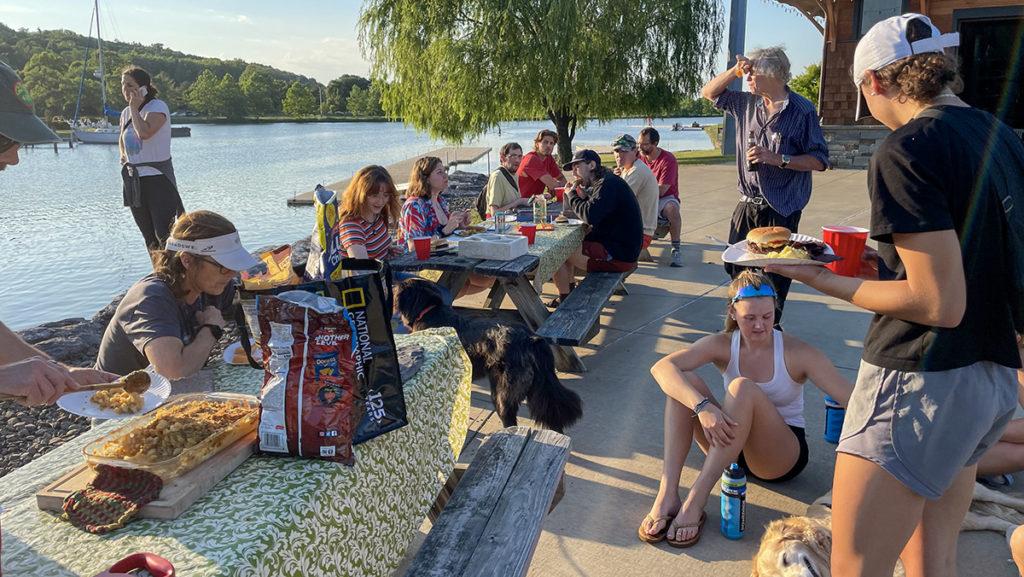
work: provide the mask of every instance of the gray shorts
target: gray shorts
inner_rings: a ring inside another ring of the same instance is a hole
[[[1017,399],[1016,370],[987,361],[952,370],[932,372],[908,372],[881,368],[861,361],[855,388],[851,397],[837,451],[862,457],[877,464],[914,492],[932,500],[941,497],[964,467],[974,464],[999,438],[1016,411]]]
[[[680,201],[677,197],[673,196],[664,196],[659,198],[658,205],[658,213],[660,218],[665,218],[660,216],[665,208],[670,204],[675,204],[678,208],[680,205]]]

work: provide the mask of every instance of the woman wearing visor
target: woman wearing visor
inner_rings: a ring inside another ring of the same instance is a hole
[[[653,544],[665,540],[674,547],[689,547],[699,540],[706,516],[703,509],[724,468],[738,461],[752,478],[777,483],[797,476],[808,463],[808,447],[804,435],[803,390],[807,380],[844,405],[853,388],[820,350],[774,328],[777,294],[766,274],[746,269],[730,283],[725,331],[702,338],[686,349],[665,356],[650,371],[666,395],[664,423],[664,461],[658,496],[639,528],[639,539]],[[680,474],[693,441],[707,454],[704,465],[684,501],[679,494]],[[721,373],[725,390],[721,403],[696,371],[711,364]]]
[[[956,575],[958,531],[970,503],[979,458],[996,442],[1014,413],[1017,399],[1015,369],[1022,366],[1016,348],[1007,242],[1016,227],[1009,224],[1024,204],[1019,183],[1024,182],[1024,146],[1008,127],[988,113],[970,107],[951,91],[960,83],[955,62],[943,49],[958,45],[958,34],[943,34],[922,14],[906,14],[877,22],[859,42],[854,54],[853,79],[871,115],[893,131],[876,149],[868,171],[872,238],[878,242],[875,278],[841,277],[822,267],[771,266],[766,268],[875,313],[865,343],[856,385],[848,407],[839,446],[834,478],[832,573],[836,577],[892,575],[897,558],[901,558],[908,577]]]
[[[207,211],[194,211],[180,216],[174,224],[164,250],[153,251],[154,271],[133,285],[118,306],[103,335],[95,368],[123,375],[152,364],[157,372],[173,381],[195,375],[202,368],[222,334],[225,323],[222,313],[231,305],[235,289],[234,280],[238,272],[261,264],[245,250],[232,223],[218,214]]]

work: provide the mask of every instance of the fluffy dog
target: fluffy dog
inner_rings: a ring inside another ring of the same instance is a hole
[[[759,550],[753,560],[751,577],[831,577],[830,560],[832,542],[830,526],[827,519],[823,520],[806,517],[789,517],[771,522],[767,527],[761,541]]]
[[[582,415],[581,400],[578,395],[561,384],[555,373],[553,353],[547,343],[522,326],[505,324],[492,320],[463,317],[445,302],[437,284],[423,279],[412,278],[398,284],[396,306],[404,322],[413,332],[427,328],[450,327],[455,329],[472,363],[474,379],[487,374],[490,382],[492,399],[504,427],[516,426],[519,404],[526,399],[532,418],[544,427],[560,432],[577,422]]]

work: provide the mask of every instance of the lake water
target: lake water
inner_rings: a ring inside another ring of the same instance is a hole
[[[122,206],[117,147],[84,144],[72,150],[61,148],[58,154],[45,147],[21,151],[21,163],[0,173],[0,321],[15,329],[75,316],[89,317],[150,270],[150,263],[140,234],[128,209]],[[311,207],[287,207],[285,202],[292,194],[350,177],[360,167],[370,163],[388,165],[445,145],[398,123],[321,123],[250,125],[193,125],[191,138],[174,138],[171,149],[185,210],[209,209],[228,217],[239,230],[243,242],[248,248],[288,243],[310,232],[313,213]],[[490,167],[497,168],[497,150],[504,142],[516,140],[528,150],[538,129],[551,127],[550,123],[514,121],[466,146],[491,146]],[[679,118],[654,121],[662,136],[662,147],[673,151],[712,148],[704,131],[671,132],[672,123],[718,122],[714,119]],[[577,133],[573,146],[606,145],[622,131],[636,135],[644,125],[643,119],[625,119],[603,124],[593,123]],[[475,164],[459,166],[459,170],[487,173],[488,161],[486,157]]]

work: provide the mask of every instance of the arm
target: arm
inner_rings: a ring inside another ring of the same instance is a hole
[[[614,204],[608,194],[602,194],[600,188],[589,196],[585,195],[581,188],[577,188],[572,195],[569,196],[569,203],[574,212],[585,222],[592,226],[597,226],[613,213],[614,208]]]
[[[27,343],[0,322],[0,367],[16,363],[20,361],[32,361],[16,370],[13,375],[23,375],[17,378],[23,378],[26,373],[17,371],[29,370],[34,379],[42,378],[54,385],[68,376],[76,383],[80,385],[103,383],[116,380],[117,375],[110,373],[89,368],[68,367],[64,364],[53,361],[49,355]],[[59,371],[63,375],[58,379],[53,375],[54,370]],[[50,398],[45,396],[45,389],[40,389],[40,398]],[[30,395],[17,393],[18,397]],[[54,389],[58,394],[61,389]],[[50,366],[44,369],[43,364]],[[10,379],[12,373],[7,373]]]
[[[346,249],[347,254],[349,258],[365,259],[369,258],[365,245],[361,244],[350,244]]]
[[[736,64],[722,73],[716,76],[703,86],[701,90],[701,95],[712,102],[716,102],[719,96],[728,88],[729,84],[736,80],[742,74],[748,73],[751,67],[750,61],[741,55],[736,55]]]
[[[42,359],[49,360],[50,356],[27,343],[2,323],[0,323],[0,366],[34,357],[38,357]]]
[[[161,112],[147,112],[144,117],[140,112],[144,98],[137,89],[131,93],[129,103],[129,110],[132,122],[132,127],[141,140],[145,140],[151,138],[167,121],[166,115]]]
[[[198,373],[206,363],[213,348],[217,341],[208,327],[202,327],[187,347],[179,338],[171,336],[161,336],[150,341],[143,347],[143,352],[158,373],[172,380],[182,379]],[[223,328],[225,324],[220,310],[214,306],[208,306],[196,315],[196,322],[200,325],[212,324]]]
[[[824,171],[827,167],[817,156],[810,154],[803,154],[805,155],[792,156],[789,163],[785,168],[786,170],[803,171]],[[771,166],[781,167],[783,160],[782,155],[760,146],[756,146],[747,150],[747,159]]]
[[[552,190],[559,187],[564,185],[566,181],[564,175],[560,175],[558,179],[555,178],[548,174],[544,174],[539,177],[539,180],[544,183],[547,188]]]
[[[705,397],[693,383],[700,378],[693,371],[710,363],[722,363],[720,350],[723,346],[719,342],[724,336],[716,334],[703,337],[689,347],[667,355],[652,366],[650,372],[665,394],[691,409]]]
[[[768,266],[765,270],[798,280],[824,293],[876,313],[928,326],[950,328],[957,326],[961,321],[966,308],[966,283],[958,238],[953,230],[892,235],[896,249],[907,270],[907,279],[900,281],[872,281],[836,275],[824,267],[813,267],[813,272],[802,266]]]
[[[792,341],[796,346],[801,364],[807,377],[819,389],[839,402],[842,406],[847,407],[854,385],[841,375],[829,358],[821,350],[792,337]],[[791,337],[786,337],[788,341]]]

